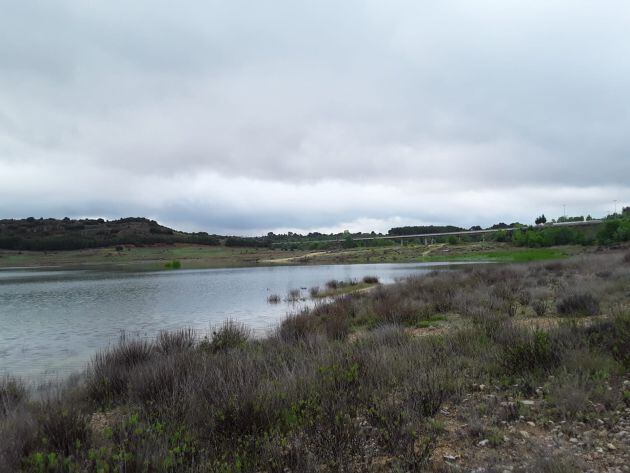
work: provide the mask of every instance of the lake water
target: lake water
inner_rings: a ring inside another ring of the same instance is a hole
[[[377,275],[383,283],[393,282],[395,278],[424,273],[436,268],[436,263],[417,264],[385,264],[264,267],[148,272],[84,271],[51,271],[18,269],[0,270],[0,374],[9,373],[33,380],[67,376],[72,372],[82,370],[94,353],[115,343],[123,332],[140,337],[154,337],[159,331],[188,327],[206,330],[229,317],[243,322],[260,334],[273,329],[285,315],[301,307],[287,302],[273,305],[266,302],[270,294],[279,294],[284,299],[290,289],[324,285],[330,279],[359,279],[367,275]],[[309,291],[302,291],[305,297]]]

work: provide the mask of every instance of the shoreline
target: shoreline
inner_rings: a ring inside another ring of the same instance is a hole
[[[363,248],[334,251],[301,252],[288,256],[286,251],[279,250],[208,247],[197,245],[186,245],[135,247],[118,252],[111,248],[56,252],[20,252],[0,250],[0,269],[59,269],[63,270],[88,269],[147,271],[169,270],[164,266],[173,261],[179,261],[183,269],[207,269],[224,268],[348,264],[407,263],[438,263],[488,261],[509,263],[556,259],[596,251],[596,247],[585,247],[567,246],[543,248],[521,248],[505,244],[489,243],[479,244],[472,243],[449,247],[440,243],[427,248],[423,245],[410,245],[399,247]]]

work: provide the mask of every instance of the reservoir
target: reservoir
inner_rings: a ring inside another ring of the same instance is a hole
[[[376,276],[384,283],[391,283],[397,278],[425,273],[445,264],[441,263],[411,263],[407,264],[377,264],[289,266],[138,272],[81,270],[65,271],[18,269],[0,270],[0,375],[11,374],[30,380],[44,380],[64,377],[82,370],[96,352],[116,343],[121,335],[152,338],[160,331],[189,328],[206,331],[229,318],[245,323],[261,336],[273,330],[288,313],[296,312],[313,301],[308,301],[308,290],[301,291],[305,301],[291,303],[284,301],[290,289],[323,286],[330,279],[360,279],[367,275]],[[277,293],[283,300],[278,304],[268,304],[267,297]]]

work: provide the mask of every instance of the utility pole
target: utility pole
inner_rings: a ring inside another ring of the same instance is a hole
[[[566,220],[566,204],[563,204],[563,215],[565,218]]]

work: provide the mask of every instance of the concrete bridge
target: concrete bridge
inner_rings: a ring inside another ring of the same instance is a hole
[[[526,226],[523,227],[511,227],[496,229],[468,230],[451,232],[429,233],[405,235],[387,235],[364,237],[352,237],[352,241],[384,240],[382,239],[400,240],[401,244],[406,239],[425,239],[425,244],[428,244],[428,239],[433,239],[437,237],[472,235],[482,235],[502,231],[511,232],[523,228],[530,228]],[[586,221],[548,223],[532,226],[536,228],[565,227],[596,225],[602,223],[603,220],[590,220]],[[328,240],[308,240],[308,243],[344,242],[344,239],[330,239]],[[300,243],[305,243],[305,241],[297,242],[283,242],[283,244]]]
[[[504,231],[509,232],[523,228],[528,228],[527,226],[525,227],[511,227],[498,229],[472,230],[449,232],[423,234],[401,235],[391,235],[376,237],[363,237],[353,238],[354,241],[381,239],[393,239],[397,240],[401,239],[426,238],[430,238],[448,236],[473,235],[493,233],[500,231]],[[592,220],[588,221],[568,222],[552,223],[548,223],[534,226],[534,228],[542,228],[566,226],[576,226],[593,225],[602,223],[602,220]],[[336,241],[344,241],[342,240],[333,240]]]

